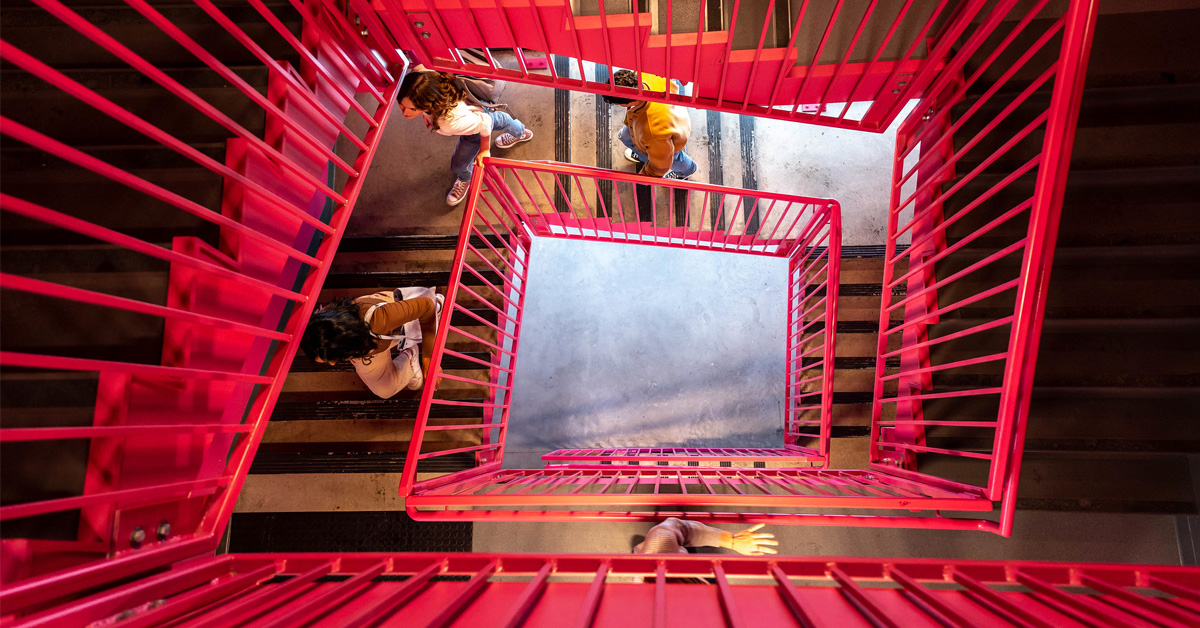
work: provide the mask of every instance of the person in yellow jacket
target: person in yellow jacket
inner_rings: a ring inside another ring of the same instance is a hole
[[[625,125],[618,134],[618,139],[626,146],[625,157],[631,162],[643,164],[639,174],[654,177],[665,177],[684,180],[696,172],[698,166],[684,151],[690,132],[690,122],[686,109],[655,102],[649,102],[611,96],[604,96],[606,102],[626,107]],[[662,93],[666,82],[664,78],[642,72],[642,86],[646,91]],[[631,70],[618,70],[614,75],[614,84],[621,86],[637,88],[637,75]]]

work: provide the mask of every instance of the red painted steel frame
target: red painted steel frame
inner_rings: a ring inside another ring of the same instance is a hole
[[[569,466],[573,468],[590,465],[607,464],[662,465],[698,463],[702,466],[711,466],[704,463],[728,462],[745,466],[754,466],[757,462],[773,467],[808,466],[802,463],[823,462],[823,457],[805,454],[787,449],[769,448],[680,448],[664,447],[658,448],[559,449],[542,456],[542,460],[554,466]]]
[[[827,463],[832,406],[833,352],[836,326],[836,292],[840,263],[840,215],[835,201],[638,176],[630,173],[544,162],[519,162],[489,158],[473,178],[447,295],[427,381],[451,380],[481,386],[487,392],[483,400],[464,400],[426,386],[400,489],[417,518],[455,518],[463,513],[418,511],[421,507],[463,501],[481,505],[601,506],[614,503],[645,504],[667,495],[663,482],[686,492],[689,484],[708,487],[710,475],[687,476],[643,470],[654,482],[653,495],[628,497],[642,483],[582,470],[577,475],[524,475],[518,496],[478,493],[485,484],[502,484],[510,473],[501,469],[532,237],[547,237],[695,249],[787,258],[789,278],[785,447],[760,454],[745,450],[720,452],[716,457],[742,466],[791,460],[824,467]],[[492,361],[473,360],[490,370],[488,381],[446,374],[441,368],[443,357],[470,358],[445,346],[451,336],[486,345]],[[754,479],[759,469],[710,476],[723,490],[742,491],[743,478],[780,505],[807,489],[789,488],[787,478]],[[422,482],[416,478],[422,460],[461,453],[475,453],[473,468]],[[424,441],[427,433],[450,430],[478,430],[480,444],[439,451]],[[498,315],[495,324],[472,314],[472,325],[484,324],[495,340],[485,340],[450,323],[454,312],[470,315],[471,303],[481,303]],[[485,418],[456,421],[432,419],[436,409],[447,406],[478,407]],[[613,453],[590,451],[588,462],[629,463],[645,458],[629,452]],[[589,488],[627,485],[625,495],[594,495]],[[655,457],[660,460],[697,460],[694,449]],[[671,503],[686,506],[712,501],[698,493]],[[715,498],[718,504],[750,503],[728,495]],[[569,490],[575,498],[564,501],[552,492]],[[479,518],[507,516],[478,510]],[[877,496],[897,497],[885,486]],[[817,485],[805,478],[796,485]],[[852,489],[841,497],[855,497]]]
[[[965,34],[959,57],[978,61],[939,78],[900,130],[896,148],[872,418],[871,468],[1000,501],[999,534],[1011,534],[1026,424],[1055,241],[1097,5],[1093,0],[1073,1],[1064,15],[1048,11],[1048,2],[1021,3],[1002,1],[976,32]],[[941,443],[981,434],[991,436],[990,452]],[[1047,88],[1053,79],[1053,91],[1047,108],[1027,104],[1036,90]],[[975,401],[982,410],[946,410],[939,400]],[[982,225],[948,243],[948,233],[963,232],[965,224]],[[907,233],[913,244],[897,254],[898,239]],[[900,370],[889,373],[885,360],[900,357]],[[967,385],[954,385],[957,374],[968,374]],[[898,216],[909,208],[914,213],[902,225]],[[893,289],[908,288],[905,298],[893,297]],[[889,324],[902,312],[902,325]],[[995,406],[982,405],[986,399],[998,399]],[[943,207],[958,209],[943,218]],[[973,461],[987,471],[970,470]]]
[[[1194,567],[1034,562],[831,557],[746,557],[733,555],[525,554],[235,554],[206,558],[71,601],[60,601],[41,612],[21,617],[20,626],[106,625],[120,615],[123,628],[159,625],[183,619],[186,626],[334,626],[345,628],[379,625],[431,626],[622,627],[633,625],[708,627],[796,626],[806,628],[859,626],[988,628],[1014,626],[1046,628],[1140,625],[1182,628],[1200,623],[1200,569]]]
[[[735,1],[726,23],[705,24],[708,0],[667,0],[666,24],[657,24],[654,14],[637,11],[633,0],[622,13],[610,13],[602,3],[598,15],[575,15],[577,5],[566,0],[379,0],[381,17],[398,41],[428,68],[601,94],[608,94],[813,124],[883,132],[911,99],[919,98],[957,52],[951,46],[988,3],[984,0],[913,2],[793,2],[794,20],[787,18],[788,44],[766,40],[772,21],[779,22],[774,0],[769,1],[759,24],[747,16],[762,6]],[[672,94],[666,89],[616,87],[611,72],[595,73],[595,66],[623,68],[680,81],[691,86],[687,94]],[[700,19],[693,32],[679,32],[671,17],[674,10],[694,11]],[[459,49],[483,49],[487,63],[465,61]],[[572,71],[562,75],[548,60],[552,57],[568,58]],[[512,52],[507,68],[500,66],[493,51]],[[735,30],[756,33],[756,45],[735,37]],[[852,38],[832,37],[835,31],[855,32]]]
[[[269,69],[271,81],[266,99],[148,3],[131,0],[133,8],[265,111],[268,132],[260,138],[57,0],[33,2],[231,133],[226,163],[214,160],[16,47],[0,41],[3,60],[224,178],[228,200],[244,203],[217,213],[13,119],[0,119],[0,133],[220,227],[220,249],[184,236],[166,248],[1,192],[0,210],[171,263],[171,295],[165,306],[7,273],[0,274],[3,289],[164,318],[182,358],[151,364],[16,352],[0,353],[5,368],[100,372],[101,383],[93,426],[0,428],[0,442],[90,440],[90,472],[84,494],[1,506],[0,520],[79,509],[82,521],[79,541],[3,540],[2,624],[83,625],[132,611],[122,626],[153,625],[200,610],[196,625],[226,625],[261,616],[275,626],[326,618],[333,625],[366,625],[422,602],[433,626],[494,613],[494,598],[503,598],[511,625],[561,625],[560,591],[583,602],[569,611],[583,625],[627,624],[629,608],[646,608],[663,626],[677,618],[668,604],[699,605],[671,576],[712,577],[717,583],[714,625],[771,622],[769,602],[782,604],[779,617],[803,625],[844,625],[846,619],[881,625],[1066,625],[1149,621],[1166,627],[1200,622],[1200,575],[1187,568],[887,560],[708,557],[356,555],[212,556],[294,351],[391,110],[399,57],[391,35],[425,56],[437,46],[450,51],[449,70],[463,66],[441,34],[481,27],[474,11],[422,0],[429,13],[402,15],[391,0],[377,14],[363,0],[292,2],[305,20],[298,39],[258,0],[249,2],[301,57],[299,71],[273,59],[208,0],[196,4]],[[672,515],[707,521],[986,530],[1009,534],[1046,288],[1096,2],[1077,0],[1001,76],[968,91],[1025,27],[1043,28],[1042,3],[1005,24],[1012,36],[993,41],[1013,1],[978,19],[981,2],[964,2],[935,30],[931,18],[906,55],[936,30],[929,52],[891,101],[885,94],[904,66],[894,63],[881,84],[874,83],[884,45],[860,71],[849,61],[867,21],[865,14],[825,81],[821,64],[778,69],[766,107],[791,100],[791,114],[762,109],[748,94],[772,55],[760,36],[744,81],[724,64],[715,93],[701,85],[688,96],[660,95],[672,102],[873,130],[884,129],[908,97],[926,97],[899,133],[883,310],[906,308],[900,348],[880,345],[870,471],[717,468],[500,470],[531,236],[572,237],[789,257],[793,282],[789,361],[808,368],[805,330],[836,310],[836,291],[824,298],[814,277],[836,286],[836,253],[816,237],[837,208],[822,199],[806,199],[807,223],[786,221],[786,207],[767,236],[773,204],[791,197],[687,183],[660,182],[581,167],[491,160],[476,172],[463,232],[455,263],[456,280],[436,338],[435,370],[446,347],[459,297],[486,285],[498,302],[493,349],[485,403],[423,396],[419,431],[487,428],[479,446],[445,452],[411,451],[403,485],[417,518],[473,519],[481,513],[455,509],[481,494],[498,507],[487,518],[514,520],[650,520]],[[576,78],[530,74],[522,48],[532,29],[546,51],[567,42],[582,76],[585,60],[653,68],[639,15],[578,19],[552,1],[534,11],[517,0],[484,22],[478,36],[517,50],[519,80],[629,95],[629,91]],[[930,401],[986,395],[999,396],[997,419],[969,423],[997,434],[992,454],[929,447],[916,440],[957,423],[924,418]],[[965,176],[971,179],[1039,131],[1039,153],[947,218],[942,202],[959,191],[955,163],[981,140],[1000,138],[1000,148]],[[1000,386],[884,397],[888,381],[921,385],[940,370],[1003,362]],[[947,227],[1035,168],[1034,193],[956,244],[945,242]],[[942,279],[931,267],[972,240],[1028,211],[1026,235]],[[731,63],[740,57],[726,33],[672,34],[668,19],[664,67],[700,66],[703,50]],[[941,287],[1019,251],[1018,276],[945,306],[935,299]],[[909,468],[920,453],[989,459],[988,485],[971,485]],[[1010,313],[944,336],[930,336],[929,328],[954,310],[1016,289]],[[763,506],[983,511],[999,496],[1000,522],[964,517],[773,512]],[[928,347],[1009,326],[1006,352],[937,363]],[[121,465],[163,442],[206,464],[168,477]],[[861,122],[797,113],[811,91],[821,101],[876,99]],[[476,456],[474,470],[415,483],[419,460],[460,451]],[[222,401],[213,415],[129,406],[150,390],[156,403],[204,393]],[[968,144],[954,151],[951,138],[988,98],[1012,99]],[[1053,77],[1051,105],[1015,132],[1000,123]],[[1058,36],[1061,50],[1049,68],[1017,90],[1001,88]],[[430,416],[434,404],[479,406],[488,417],[473,425],[438,425]],[[652,595],[607,591],[609,573],[654,577]],[[648,194],[650,220],[641,220],[638,183],[683,190],[684,202]],[[238,349],[236,356],[203,356],[187,344],[194,334]],[[820,601],[790,578],[820,578],[840,585]],[[153,538],[153,522],[188,509],[164,540]],[[195,281],[228,298],[209,303],[181,291]],[[593,577],[574,593],[548,577],[577,574]],[[132,526],[151,521],[151,535],[139,548],[129,540]],[[774,579],[765,597],[732,578]],[[907,406],[907,419],[884,419],[883,403]],[[897,256],[896,239],[910,228],[918,243]],[[519,588],[491,581],[493,574],[531,578]],[[792,99],[777,93],[786,76],[801,80]],[[888,376],[883,361],[902,355],[902,373]],[[996,51],[968,76],[967,61],[981,52]],[[529,494],[561,510],[527,510]],[[547,10],[566,20],[551,32],[542,21]],[[888,295],[904,281],[910,292],[897,304]],[[331,185],[333,168],[349,177],[341,191]],[[334,149],[339,136],[354,148],[349,159]],[[898,212],[911,204],[916,216],[902,228]],[[437,575],[469,575],[466,585],[434,579]],[[822,369],[831,365],[832,339],[824,340]],[[367,93],[378,105],[371,113],[354,95]],[[899,590],[862,586],[861,579],[888,582]],[[953,582],[963,588],[927,587],[920,581]],[[830,19],[818,46],[823,51],[835,24]],[[461,11],[449,30],[442,9]],[[976,104],[950,116],[969,93]],[[761,230],[746,232],[750,215],[760,218]],[[759,508],[762,512],[723,512],[720,507]],[[1015,593],[994,583],[1018,583],[1027,589]],[[472,71],[516,77],[493,66]],[[374,580],[389,575],[411,576],[399,583]],[[433,370],[429,381],[457,377]],[[1086,597],[1063,585],[1090,587]],[[837,96],[846,75],[854,86]],[[619,205],[632,197],[631,218]],[[567,216],[551,209],[566,200]],[[351,576],[324,583],[325,574]]]
[[[153,303],[7,272],[0,274],[0,289],[90,305],[118,315],[132,313],[164,319],[163,355],[159,364],[7,351],[0,353],[5,370],[98,373],[94,425],[74,427],[37,426],[0,428],[0,443],[87,441],[91,446],[82,493],[0,506],[0,520],[7,522],[50,513],[80,512],[78,539],[53,541],[19,538],[9,530],[0,545],[4,581],[0,602],[6,616],[54,599],[215,551],[228,520],[310,314],[391,111],[397,85],[366,48],[357,52],[337,33],[352,28],[347,14],[313,2],[292,4],[301,16],[302,43],[263,2],[252,0],[252,5],[300,56],[300,68],[270,57],[210,0],[197,0],[198,7],[264,66],[269,76],[266,97],[150,4],[132,0],[129,6],[264,111],[267,131],[260,137],[58,0],[33,0],[34,4],[120,60],[196,112],[228,130],[230,138],[224,162],[212,158],[132,112],[9,43],[0,41],[0,58],[76,100],[219,176],[224,182],[222,207],[216,211],[73,147],[11,118],[0,119],[0,133],[144,195],[149,209],[181,210],[220,228],[219,248],[186,234],[165,247],[6,193],[0,193],[2,211],[170,264],[167,304]],[[168,573],[172,586],[193,586],[224,574],[230,558],[208,558]],[[211,593],[253,586],[259,579],[248,575],[227,581]],[[377,26],[372,36],[387,43],[380,52],[401,63],[387,32]],[[340,190],[333,189],[333,168],[346,175]],[[335,148],[342,137],[350,150]],[[369,107],[355,99],[365,93]]]

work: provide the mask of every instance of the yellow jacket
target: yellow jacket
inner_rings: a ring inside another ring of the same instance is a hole
[[[670,171],[675,153],[683,150],[687,143],[690,132],[690,121],[685,109],[655,102],[637,101],[627,109],[625,124],[630,130],[630,135],[636,149],[648,157],[648,163],[643,167],[642,175],[661,177]],[[665,79],[643,72],[642,83],[644,90],[660,93],[664,91]]]

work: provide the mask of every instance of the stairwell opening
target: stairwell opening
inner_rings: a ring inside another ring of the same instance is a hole
[[[540,456],[558,449],[649,448],[773,448],[782,442],[784,430],[788,260],[782,258],[726,254],[666,247],[534,237],[520,354],[515,368],[511,420],[505,451],[506,468],[540,466]]]
[[[936,517],[936,511],[991,511],[989,499],[870,471],[822,471],[827,462],[834,335],[823,332],[836,328],[840,227],[836,201],[683,182],[642,183],[636,176],[561,164],[487,159],[472,184],[447,297],[435,343],[432,368],[423,397],[401,488],[410,517],[427,520],[484,519],[526,520],[601,519],[647,520],[674,513],[716,521],[777,521],[791,523],[980,528],[979,521]],[[528,299],[535,237],[602,242],[635,244],[787,259],[788,264],[787,377],[784,445],[773,450],[589,450],[564,453],[544,468],[505,469],[504,452],[512,419],[513,385]],[[475,464],[469,469],[430,479],[417,478],[423,462],[456,454],[472,454]],[[424,437],[445,430],[477,431],[480,444],[444,450]],[[448,358],[472,360],[481,367],[473,375],[441,373],[439,362]],[[793,456],[819,468],[770,468],[773,455]],[[856,517],[862,509],[923,510],[922,515]],[[761,221],[725,222],[743,206],[753,207]],[[493,311],[490,322],[472,311],[482,305]],[[473,356],[452,338],[477,344]],[[570,199],[568,212],[555,211],[563,197]],[[601,192],[600,181],[610,182],[611,195]],[[807,437],[818,441],[811,450],[801,444]]]

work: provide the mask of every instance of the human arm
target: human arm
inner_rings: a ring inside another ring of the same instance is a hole
[[[674,143],[670,137],[654,138],[646,142],[646,151],[647,161],[639,174],[645,176],[660,178],[664,176],[671,170],[675,153]]]
[[[407,363],[402,370],[396,362],[396,359],[392,359],[387,351],[363,358],[351,359],[351,363],[359,377],[369,390],[379,397],[385,399],[391,398],[406,387],[409,382],[410,374]]]
[[[418,319],[422,335],[422,341],[418,346],[419,355],[423,372],[428,372],[431,361],[432,351],[436,334],[436,328],[438,312],[435,289],[431,288],[427,292],[428,296],[416,297],[416,299],[433,302],[432,312]]]
[[[732,533],[694,521],[675,518],[671,517],[657,525],[648,532],[644,541],[636,550],[640,553],[686,553],[686,547],[721,547],[746,555],[761,555],[778,553],[774,548],[777,544],[772,533],[758,532],[764,525],[760,524],[738,532]]]
[[[672,517],[667,519],[655,526],[648,532],[644,541],[637,550],[642,553],[686,553],[686,547],[716,547],[720,546],[722,530],[695,521],[680,519]]]
[[[434,316],[436,309],[436,303],[432,297],[423,296],[380,305],[375,311],[371,318],[371,331],[379,335],[386,335],[405,324],[416,320],[420,321],[423,335],[427,326],[432,329],[434,322]]]

